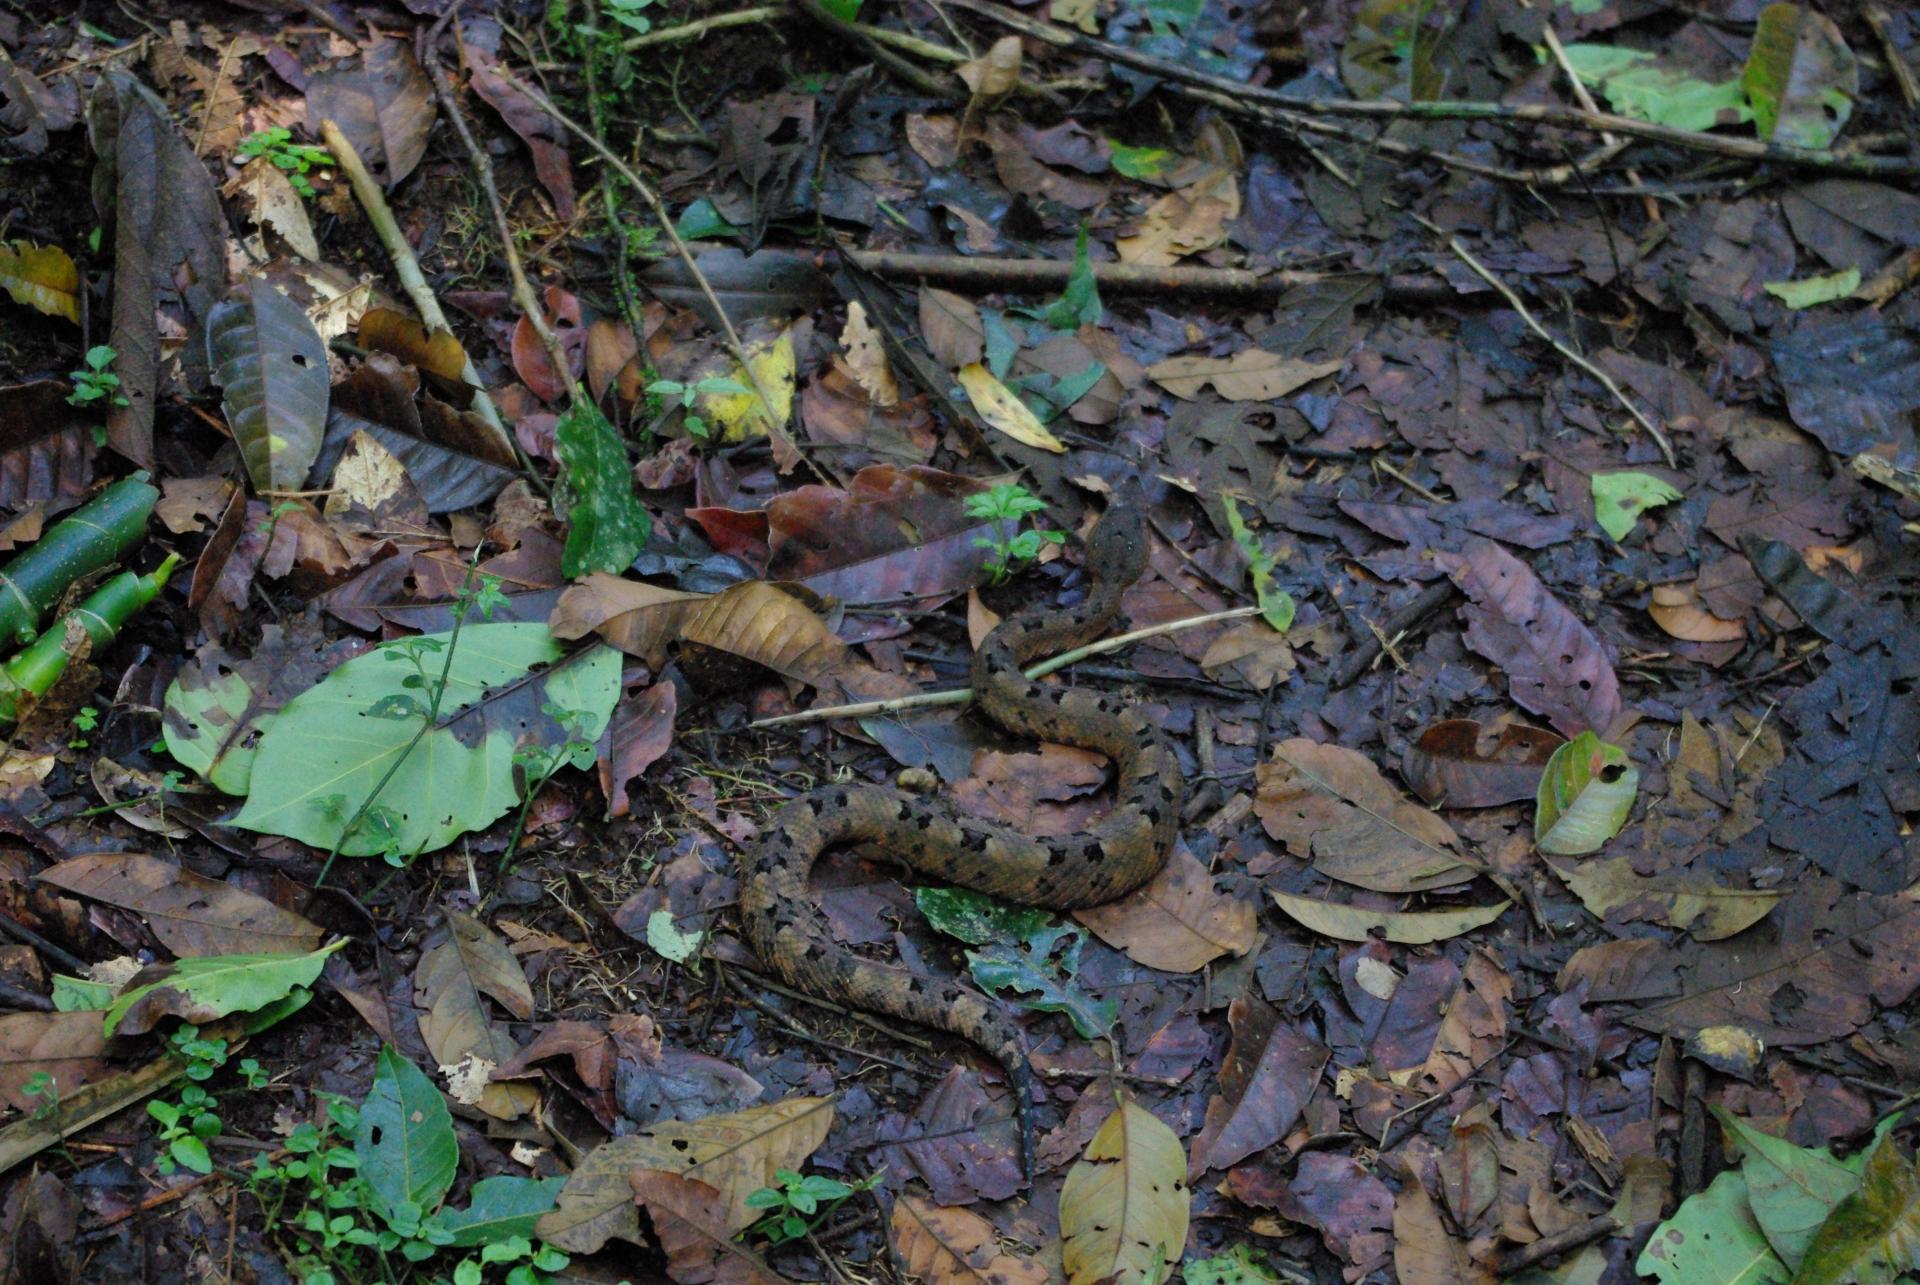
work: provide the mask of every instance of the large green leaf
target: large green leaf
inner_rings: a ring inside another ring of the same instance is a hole
[[[209,311],[206,328],[209,362],[222,389],[222,407],[256,491],[295,491],[301,488],[322,444],[328,407],[330,378],[325,344],[302,308],[262,278],[251,278]]]
[[[650,517],[634,496],[631,470],[626,450],[615,428],[591,401],[582,399],[569,406],[556,425],[555,452],[564,469],[561,491],[569,530],[562,558],[562,573],[570,579],[596,570],[618,575],[631,565],[651,533]]]
[[[373,1083],[361,1108],[352,1140],[360,1162],[360,1170],[374,1195],[376,1211],[389,1221],[412,1227],[437,1210],[451,1186],[457,1169],[459,1149],[450,1111],[440,1091],[422,1071],[390,1045],[381,1047]]]
[[[468,1247],[494,1243],[513,1236],[533,1237],[537,1220],[555,1207],[558,1193],[566,1185],[566,1177],[536,1179],[506,1174],[480,1180],[473,1187],[468,1208],[441,1211],[435,1222],[452,1235],[451,1246]]]
[[[1858,88],[1858,67],[1838,27],[1829,17],[1792,3],[1774,3],[1762,10],[1741,80],[1761,137],[1778,143],[1817,148],[1829,147],[1849,118]]]
[[[1811,1239],[1794,1280],[1796,1285],[1884,1285],[1920,1268],[1920,1175],[1890,1134],[1883,1134],[1867,1155],[1858,1190],[1841,1201]]]
[[[305,954],[228,955],[192,957],[146,968],[132,978],[105,1014],[105,1034],[139,1034],[151,1029],[161,1017],[171,1015],[198,1025],[235,1012],[250,1012],[281,1003],[319,977],[327,957],[343,945],[345,939]]]
[[[1551,756],[1542,775],[1536,798],[1536,844],[1541,852],[1553,855],[1580,855],[1596,851],[1618,832],[1632,810],[1639,776],[1623,749],[1601,741],[1591,730],[1560,746]]]
[[[1569,64],[1584,83],[1600,90],[1616,113],[1676,128],[1701,131],[1720,125],[1741,123],[1751,118],[1739,80],[1712,82],[1699,79],[1686,66],[1669,62],[1650,52],[1596,44],[1576,43],[1564,47]]]
[[[1772,1250],[1749,1205],[1746,1180],[1740,1171],[1730,1169],[1720,1174],[1706,1190],[1689,1197],[1671,1217],[1657,1227],[1635,1265],[1638,1274],[1656,1276],[1663,1285],[1768,1285],[1789,1280],[1788,1270]]]
[[[1826,1149],[1803,1148],[1755,1129],[1717,1104],[1711,1110],[1743,1153],[1742,1172],[1746,1179],[1750,1205],[1770,1244],[1788,1266],[1797,1268],[1817,1230],[1837,1205],[1861,1186],[1859,1175],[1837,1160]]]
[[[568,728],[554,713],[574,712],[578,734],[589,744],[599,738],[619,695],[620,655],[604,645],[567,655],[541,622],[473,623],[458,631],[437,723],[415,744],[446,658],[451,633],[398,640],[348,662],[286,705],[261,740],[251,772],[251,795],[233,824],[329,849],[390,770],[394,772],[340,850],[347,855],[369,855],[390,849],[409,855],[433,849],[499,818],[518,802],[513,754],[518,747],[559,747],[569,740]],[[576,767],[592,763],[591,748],[573,756]]]

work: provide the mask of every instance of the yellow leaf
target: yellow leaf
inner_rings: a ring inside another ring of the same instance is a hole
[[[48,315],[62,317],[79,324],[79,272],[72,259],[59,247],[39,247],[23,240],[9,244],[0,243],[0,284],[16,302]]]
[[[989,425],[1024,445],[1060,454],[1066,454],[1067,447],[1045,428],[1033,411],[983,365],[974,363],[960,369],[957,376],[971,403]]]
[[[1496,920],[1513,903],[1506,899],[1492,906],[1440,912],[1389,912],[1342,905],[1270,890],[1271,894],[1282,911],[1313,932],[1340,940],[1363,942],[1376,930],[1388,941],[1403,944],[1426,944],[1447,939]]]
[[[841,336],[841,342],[846,351],[845,361],[848,369],[876,406],[891,407],[899,403],[900,391],[879,335],[873,328],[862,305],[856,301],[849,304],[847,322]]]
[[[1070,1285],[1085,1285],[1110,1280],[1119,1285],[1159,1285],[1183,1253],[1188,1230],[1190,1197],[1185,1181],[1186,1159],[1174,1132],[1145,1109],[1128,1100],[1109,1116],[1067,1175],[1060,1197],[1059,1214],[1065,1271]]]
[[[748,346],[748,366],[752,373],[736,368],[731,377],[746,388],[747,392],[709,394],[702,398],[703,413],[722,428],[721,439],[730,443],[768,435],[770,428],[767,415],[754,388],[754,376],[766,391],[777,426],[785,426],[791,412],[795,383],[796,358],[790,331],[783,331],[775,340]]]

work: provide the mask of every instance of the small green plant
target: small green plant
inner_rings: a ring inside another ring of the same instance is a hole
[[[32,1119],[39,1121],[57,1118],[60,1110],[60,1098],[58,1084],[48,1072],[40,1071],[30,1076],[21,1088],[22,1097],[43,1099],[30,1114]]]
[[[747,1206],[770,1211],[744,1233],[762,1237],[774,1246],[806,1236],[842,1203],[854,1194],[873,1189],[881,1179],[882,1170],[852,1184],[818,1175],[804,1175],[782,1168],[775,1171],[777,1186],[759,1188],[746,1197]]]
[[[654,0],[598,0],[598,14],[604,25],[568,21],[569,0],[548,0],[547,19],[549,30],[581,60],[591,59],[603,67],[612,88],[622,90],[630,88],[637,71],[624,43],[629,35],[646,34],[652,30],[651,18],[644,12],[652,7]]]
[[[566,738],[556,745],[527,744],[515,748],[511,759],[522,778],[521,803],[499,867],[502,875],[510,868],[517,851],[531,805],[542,788],[562,767],[585,758],[590,763],[595,741],[588,731],[594,718],[588,711],[570,709],[548,700],[542,704],[542,712],[562,728]]]
[[[249,159],[265,156],[272,165],[286,173],[290,185],[303,197],[311,199],[317,194],[305,176],[314,169],[330,168],[336,164],[335,158],[325,148],[293,142],[289,129],[276,126],[250,135],[239,143],[237,154]]]
[[[97,728],[99,719],[99,711],[94,706],[82,706],[74,715],[73,724],[76,735],[68,741],[69,748],[84,749],[89,743],[89,734]]]
[[[212,1172],[212,1160],[205,1142],[220,1133],[222,1125],[214,1095],[203,1086],[228,1060],[228,1044],[223,1038],[203,1038],[197,1025],[181,1025],[170,1034],[167,1042],[174,1055],[186,1062],[184,1074],[191,1083],[182,1088],[177,1100],[156,1099],[147,1103],[147,1112],[156,1125],[156,1138],[163,1149],[155,1164],[163,1174],[170,1174],[180,1167],[202,1175]]]
[[[710,430],[705,420],[693,411],[697,398],[704,395],[742,395],[752,391],[737,380],[725,377],[710,377],[688,384],[668,379],[657,379],[645,386],[645,392],[651,397],[660,397],[662,407],[678,404],[685,412],[683,421],[689,435],[704,442],[710,438]]]
[[[89,349],[83,359],[85,368],[71,372],[70,376],[74,382],[74,390],[65,398],[68,404],[82,407],[91,405],[126,406],[131,403],[120,391],[121,380],[110,369],[117,356],[116,350],[109,345],[98,345]]]
[[[1045,503],[1017,484],[1003,484],[966,498],[965,510],[969,516],[986,520],[993,524],[990,533],[975,537],[974,545],[991,550],[985,564],[994,584],[1002,583],[1021,566],[1035,559],[1044,544],[1064,544],[1065,532],[1034,527],[1020,531],[1022,520],[1045,509]]]

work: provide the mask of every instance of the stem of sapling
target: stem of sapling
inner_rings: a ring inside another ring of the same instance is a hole
[[[124,623],[159,594],[180,561],[179,554],[170,554],[160,566],[145,576],[128,571],[112,578],[0,668],[0,724],[15,721],[23,701],[42,697],[54,686],[74,654],[69,639],[75,629],[82,631],[95,650],[111,643]]]

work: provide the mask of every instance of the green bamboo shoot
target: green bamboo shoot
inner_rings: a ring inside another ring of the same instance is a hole
[[[80,640],[72,634],[82,632],[96,650],[111,643],[124,623],[159,594],[179,561],[179,554],[169,554],[158,568],[144,576],[129,571],[113,577],[0,668],[0,724],[13,723],[25,702],[45,695],[62,675]]]
[[[0,649],[31,643],[45,617],[68,587],[79,579],[116,562],[145,538],[147,520],[160,494],[148,482],[144,470],[110,486],[55,525],[30,548],[0,567]]]

